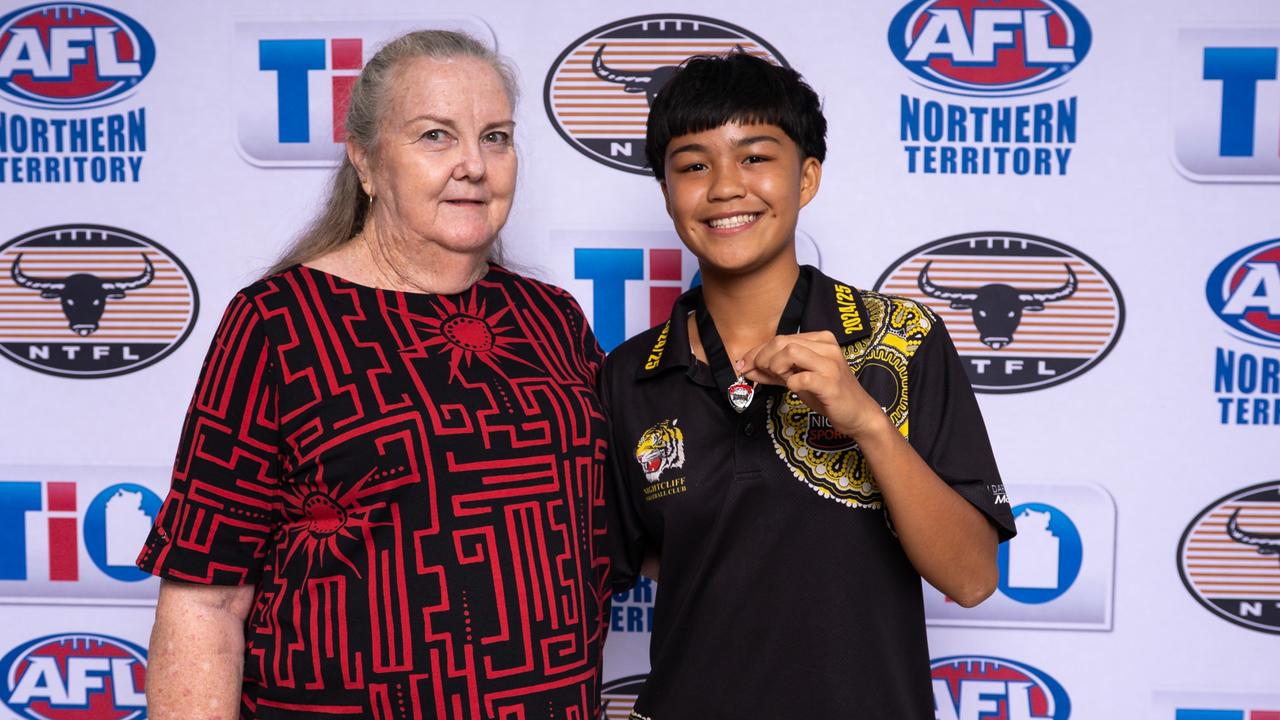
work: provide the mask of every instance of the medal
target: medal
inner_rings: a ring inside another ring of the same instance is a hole
[[[730,404],[736,412],[741,413],[745,411],[752,402],[756,388],[756,383],[747,381],[744,376],[739,375],[735,381],[728,388],[727,394]]]

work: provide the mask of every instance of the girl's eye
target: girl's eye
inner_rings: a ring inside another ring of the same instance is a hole
[[[697,172],[706,169],[706,166],[702,163],[692,163],[685,166],[680,169],[681,172]]]
[[[757,155],[751,155],[746,158],[745,162],[749,164],[759,163],[761,162],[765,162],[769,159],[763,156]]]

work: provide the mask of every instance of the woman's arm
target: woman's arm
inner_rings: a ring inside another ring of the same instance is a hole
[[[868,395],[851,371],[833,334],[825,331],[776,337],[746,354],[738,369],[752,380],[785,386],[811,408],[826,416],[836,430],[854,439],[867,459],[884,498],[901,545],[918,573],[931,584],[963,607],[972,607],[988,597],[998,584],[997,533],[985,516],[938,476],[893,425],[875,400]]]
[[[164,580],[161,586],[149,647],[146,689],[149,717],[153,720],[235,720],[240,717],[241,684],[243,675],[244,625],[252,606],[254,586],[212,586]]]

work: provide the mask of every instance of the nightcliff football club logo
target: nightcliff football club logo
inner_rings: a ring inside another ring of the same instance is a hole
[[[641,437],[636,447],[635,456],[649,482],[656,482],[665,470],[683,468],[685,460],[682,430],[677,426],[678,420],[664,420],[646,431]]]
[[[192,330],[199,309],[195,283],[182,261],[158,244],[135,233],[114,227],[76,224],[39,229],[16,238],[0,248],[0,353],[31,369],[63,377],[86,378],[120,375],[154,364],[178,347]]]
[[[564,139],[586,156],[616,169],[647,175],[644,142],[647,115],[652,102],[683,61],[694,55],[721,54],[739,49],[787,67],[785,59],[771,45],[746,29],[712,18],[678,14],[661,14],[628,18],[600,27],[579,38],[560,55],[549,71],[544,88],[544,103],[551,122]]]
[[[929,243],[901,258],[877,280],[876,290],[904,296],[930,306],[947,324],[975,391],[993,393],[1021,392],[1053,386],[1081,374],[1100,362],[1118,341],[1124,322],[1124,304],[1116,283],[1102,267],[1082,253],[1056,241],[1020,233],[994,232],[959,235]]]
[[[1183,581],[1189,592],[1207,609],[1230,622],[1255,630],[1280,634],[1280,481],[1272,481],[1243,489],[1219,499],[1201,512],[1189,525],[1181,540],[1178,553],[1178,566]]]

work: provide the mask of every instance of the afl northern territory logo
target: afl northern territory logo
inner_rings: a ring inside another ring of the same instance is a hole
[[[1011,393],[1045,388],[1076,377],[1101,361],[1117,342],[1123,327],[1124,303],[1118,287],[1109,274],[1091,258],[1061,243],[1030,235],[1006,232],[987,232],[953,236],[924,245],[901,258],[878,280],[876,290],[906,297],[930,306],[946,322],[976,392]]]
[[[746,29],[716,19],[684,14],[660,14],[627,18],[599,28],[579,38],[559,56],[547,75],[543,99],[551,122],[564,139],[587,156],[610,167],[649,176],[644,151],[647,115],[654,99],[682,62],[694,55],[721,54],[739,49],[787,67],[786,61],[771,45]]]
[[[1202,511],[1190,524],[1182,536],[1178,552],[1178,566],[1183,581],[1189,592],[1207,609],[1230,622],[1255,630],[1280,634],[1280,479],[1242,489],[1218,500]]]
[[[31,369],[63,377],[92,378],[124,374],[154,364],[178,347],[191,331],[198,313],[198,296],[193,278],[179,259],[157,243],[130,231],[106,226],[74,224],[31,231],[0,247],[0,354]]]
[[[1280,239],[1272,239],[1237,251],[1218,264],[1212,272],[1206,286],[1206,297],[1212,309],[1238,336],[1247,341],[1280,348]]]

